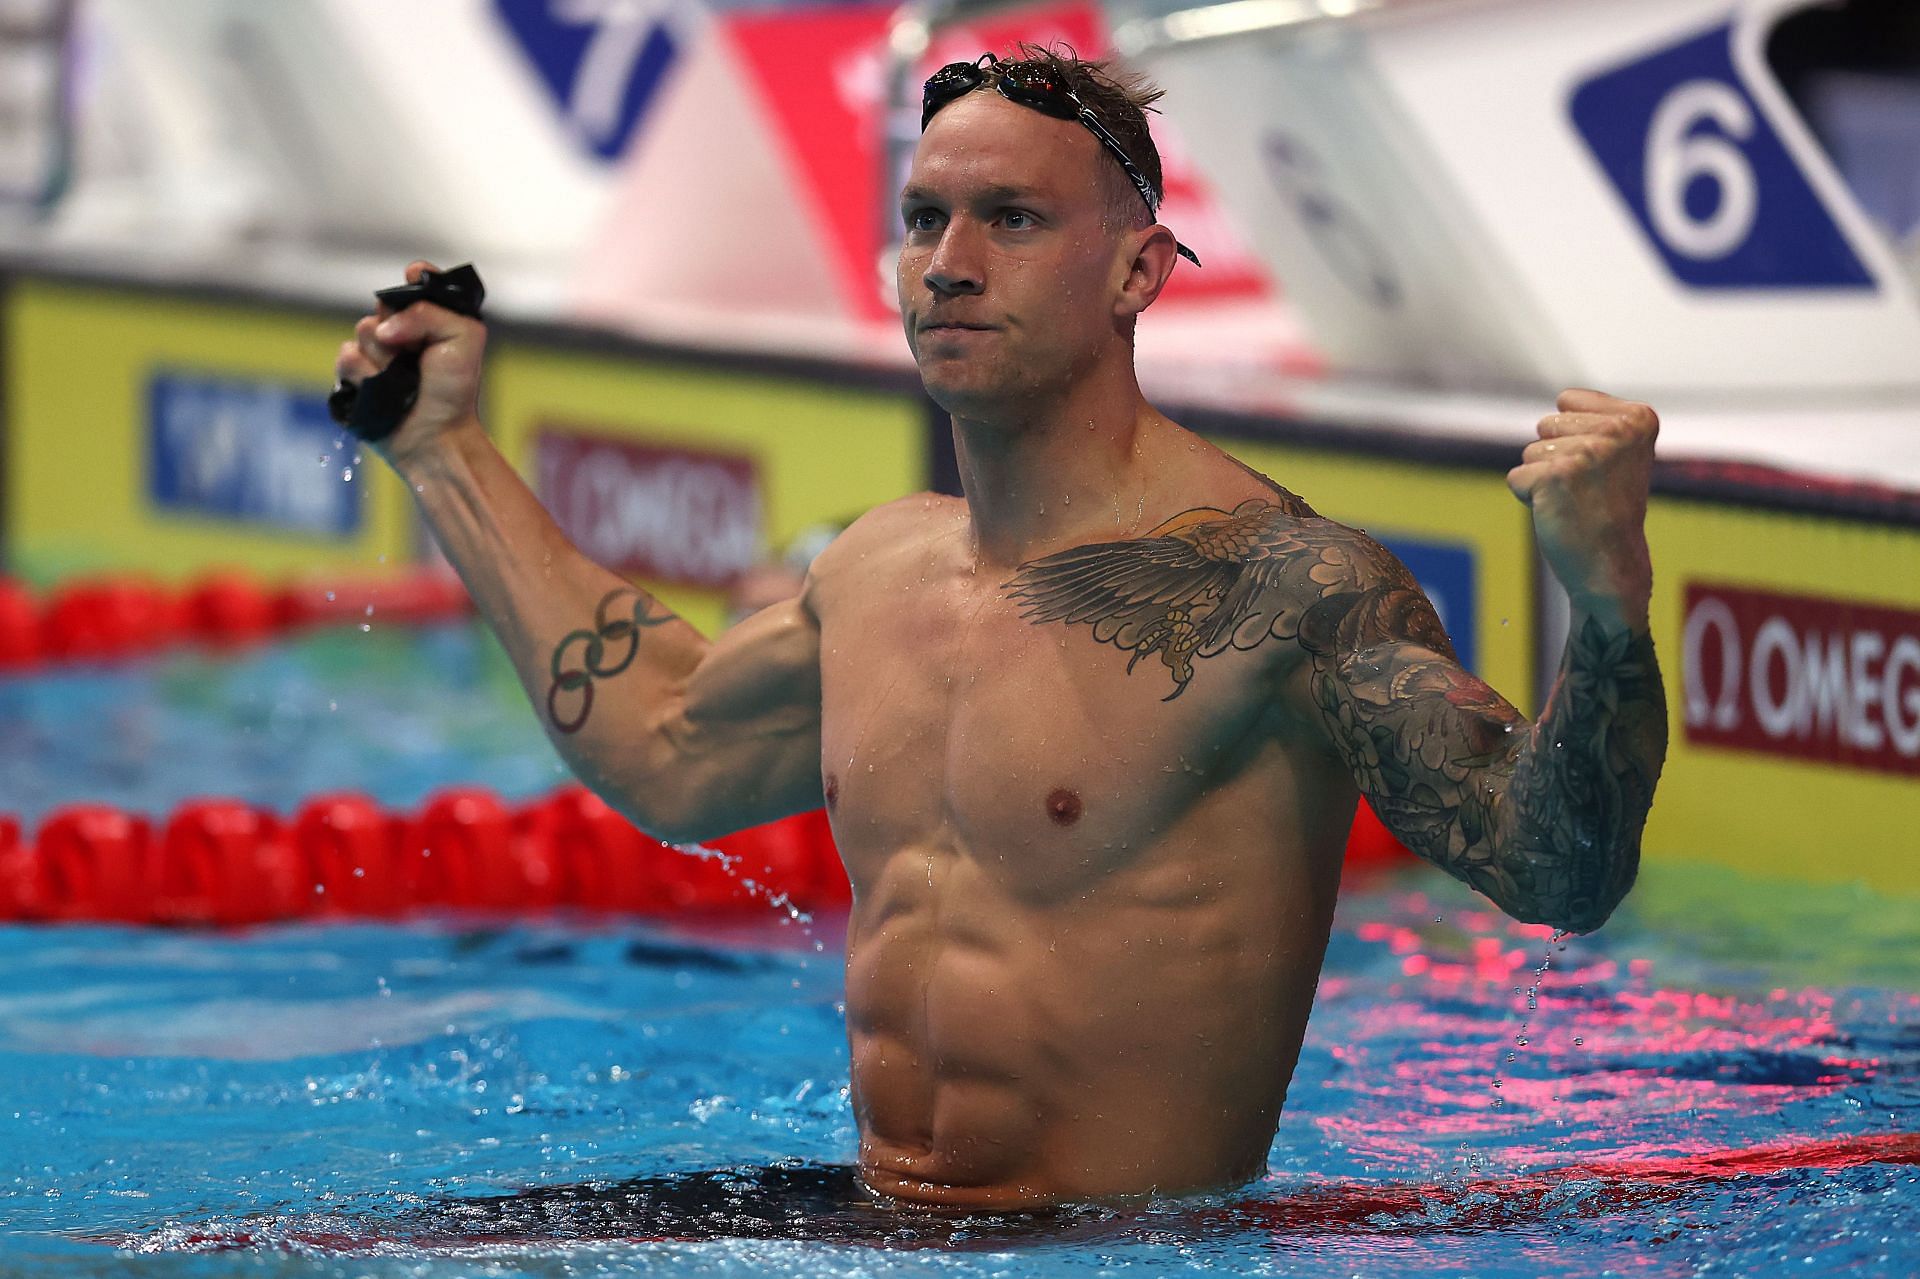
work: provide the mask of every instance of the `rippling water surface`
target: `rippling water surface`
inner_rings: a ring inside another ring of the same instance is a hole
[[[1072,1217],[1040,1231],[1005,1222],[917,1224],[864,1240],[627,1242],[590,1194],[543,1195],[539,1225],[497,1238],[450,1213],[449,1200],[779,1161],[844,1163],[852,1149],[837,921],[756,920],[721,931],[587,921],[489,927],[456,921],[207,934],[0,927],[0,1273],[355,1276],[576,1275],[1042,1275],[1092,1272],[1403,1276],[1920,1274],[1920,973],[1909,901],[1656,867],[1601,935],[1564,941],[1504,920],[1435,872],[1355,884],[1344,899],[1308,1039],[1263,1183],[1221,1200]],[[285,808],[310,791],[354,786],[409,804],[434,785],[479,780],[522,795],[550,785],[553,761],[483,641],[449,630],[418,637],[331,637],[219,664],[185,658],[138,669],[0,686],[0,805],[33,813],[77,797],[162,809],[194,792],[234,793]]]

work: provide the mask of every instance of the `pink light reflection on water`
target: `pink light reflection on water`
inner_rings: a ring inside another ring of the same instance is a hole
[[[1585,1152],[1635,1155],[1707,1152],[1721,1145],[1707,1121],[1718,1115],[1748,1128],[1788,1104],[1832,1094],[1873,1075],[1879,1059],[1840,1053],[1833,995],[1824,991],[1775,989],[1760,999],[1653,984],[1653,961],[1642,957],[1610,957],[1580,938],[1558,946],[1550,929],[1513,922],[1491,911],[1457,910],[1436,921],[1424,894],[1409,892],[1353,927],[1353,936],[1398,962],[1359,965],[1360,975],[1323,983],[1321,998],[1341,1006],[1341,1031],[1330,1053],[1343,1068],[1330,1083],[1345,1099],[1314,1120],[1322,1133],[1376,1173],[1403,1170],[1434,1175],[1462,1148],[1497,1153],[1501,1166],[1520,1169],[1563,1161],[1576,1136]],[[1767,1071],[1785,1058],[1785,1075],[1772,1082]]]

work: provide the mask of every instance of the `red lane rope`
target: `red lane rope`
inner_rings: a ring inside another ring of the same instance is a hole
[[[62,663],[133,659],[189,643],[222,648],[277,638],[297,630],[367,621],[415,624],[456,619],[471,613],[471,604],[459,580],[443,573],[421,571],[395,577],[321,585],[298,583],[269,586],[241,573],[218,572],[205,575],[177,590],[140,575],[94,576],[67,582],[41,597],[16,580],[0,577],[0,672],[27,672]]]
[[[844,907],[851,895],[823,812],[806,813],[736,833],[689,852],[652,839],[584,788],[569,787],[522,805],[510,805],[483,788],[453,788],[436,793],[416,813],[390,813],[364,795],[343,793],[314,797],[289,819],[233,799],[198,799],[182,804],[161,824],[105,805],[73,805],[51,812],[30,841],[15,818],[0,816],[0,920],[190,926],[230,926],[309,918],[382,918],[450,910],[522,915],[569,909],[626,914],[742,914],[790,905],[801,912]]]

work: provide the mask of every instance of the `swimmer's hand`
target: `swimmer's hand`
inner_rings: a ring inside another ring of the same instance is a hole
[[[420,389],[415,407],[397,431],[372,446],[398,468],[431,451],[453,433],[481,429],[476,413],[486,337],[485,324],[421,300],[396,313],[383,302],[374,314],[362,317],[356,324],[354,340],[342,344],[334,369],[340,380],[357,383],[385,369],[399,351],[420,351]],[[415,261],[405,270],[408,283],[417,283],[424,271],[439,269],[424,261]]]
[[[1568,390],[1558,398],[1558,411],[1540,420],[1537,439],[1525,448],[1521,463],[1507,474],[1509,489],[1531,508],[1538,543],[1553,572],[1569,593],[1576,615],[1591,617],[1609,629],[1645,630],[1653,580],[1644,527],[1659,418],[1651,407],[1590,390]]]

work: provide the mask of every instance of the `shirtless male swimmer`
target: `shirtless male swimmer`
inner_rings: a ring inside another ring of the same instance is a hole
[[[491,442],[476,415],[485,327],[428,304],[361,319],[336,371],[359,381],[407,348],[421,351],[422,395],[408,421],[382,445],[510,656],[552,739],[581,779],[652,834],[695,841],[825,804],[855,892],[847,944],[847,1007],[860,1182],[881,1199],[953,1209],[1011,1209],[1228,1188],[1261,1175],[1309,1016],[1358,794],[1405,844],[1521,919],[1581,932],[1598,927],[1629,889],[1667,735],[1664,701],[1647,626],[1651,571],[1643,527],[1657,419],[1648,407],[1589,391],[1567,391],[1508,478],[1575,610],[1558,683],[1537,725],[1458,664],[1429,601],[1392,555],[1170,421],[1142,399],[1131,360],[1134,326],[1174,271],[1178,246],[1107,143],[1060,101],[1074,90],[1158,194],[1160,168],[1142,110],[1154,95],[1050,54],[941,76],[903,193],[898,288],[906,335],[929,396],[951,414],[965,499],[914,495],[869,512],[820,555],[800,595],[748,618],[712,642],[570,544]]]

